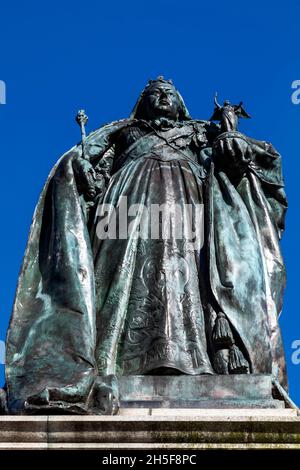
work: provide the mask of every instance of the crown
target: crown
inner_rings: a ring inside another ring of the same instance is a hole
[[[149,88],[158,84],[167,84],[173,86],[173,82],[170,78],[169,80],[166,79],[161,75],[154,80],[149,80],[147,86],[146,84],[145,90]]]
[[[158,82],[163,83],[167,83],[173,85],[173,81],[170,79],[168,80],[166,79],[161,75],[159,76],[154,80],[150,80],[148,81],[148,85],[151,85]]]

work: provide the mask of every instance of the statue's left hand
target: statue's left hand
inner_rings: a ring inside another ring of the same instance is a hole
[[[218,166],[219,166],[223,169],[229,169],[241,171],[245,171],[252,159],[252,154],[253,154],[251,145],[243,135],[239,133],[234,133],[232,132],[224,134],[224,137],[220,136],[220,138],[218,138],[213,146],[213,154],[214,160]]]

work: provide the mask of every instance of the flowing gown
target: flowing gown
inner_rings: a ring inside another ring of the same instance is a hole
[[[197,140],[201,134],[201,126],[195,129],[194,123],[159,130],[131,127],[122,131],[118,139],[115,151],[113,174],[104,198],[99,204],[93,228],[92,241],[95,268],[97,336],[96,359],[100,373],[134,374],[161,373],[212,374],[213,370],[207,353],[206,327],[203,309],[205,290],[202,268],[201,249],[203,245],[203,188],[207,173],[197,160]],[[124,212],[128,213],[128,235],[120,239],[121,220],[126,221]],[[107,238],[101,228],[105,222],[107,226]],[[160,206],[162,215],[157,218],[155,211]]]

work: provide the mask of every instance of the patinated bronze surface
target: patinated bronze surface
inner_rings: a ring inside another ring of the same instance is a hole
[[[82,129],[83,141],[60,158],[47,180],[36,209],[20,276],[7,341],[7,392],[9,413],[59,412],[84,413],[115,413],[118,408],[118,389],[116,377],[125,375],[216,374],[270,374],[286,388],[285,360],[278,321],[285,282],[285,270],[279,247],[287,204],[282,176],[280,156],[270,143],[258,141],[237,131],[237,117],[246,114],[241,105],[219,104],[213,116],[221,125],[191,118],[180,95],[171,82],[160,77],[147,85],[129,118],[106,125],[85,137],[83,112],[76,118]],[[169,233],[165,236],[151,236],[151,230],[136,237],[145,226],[143,213],[131,209],[141,204],[148,209],[164,204],[165,213],[151,227],[161,228],[164,218],[170,218]],[[130,208],[130,230],[120,234],[120,217]],[[175,238],[178,220],[173,216],[175,206],[182,214],[182,237]],[[202,208],[201,218],[192,210],[186,219],[186,205]],[[191,237],[189,227],[201,229],[201,236]],[[116,228],[117,237],[104,237],[112,228]]]

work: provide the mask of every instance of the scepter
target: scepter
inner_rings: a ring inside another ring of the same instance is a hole
[[[85,126],[88,120],[88,116],[85,114],[85,110],[82,109],[78,111],[78,112],[75,119],[79,126],[80,126],[81,132],[81,139],[82,153],[82,157],[87,160],[89,159],[86,156],[85,150],[86,136],[86,131]]]
[[[88,120],[88,116],[85,114],[85,110],[82,109],[78,111],[78,112],[75,119],[79,126],[80,126],[81,132],[81,137],[82,157],[83,159],[89,161],[89,158],[86,153],[85,149],[86,145],[86,131],[85,126]],[[88,197],[92,199],[95,197],[96,193],[95,186],[95,182],[92,175],[90,170],[89,169],[86,173],[87,182],[89,187],[87,193]]]

